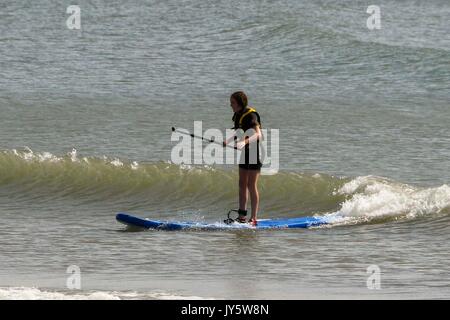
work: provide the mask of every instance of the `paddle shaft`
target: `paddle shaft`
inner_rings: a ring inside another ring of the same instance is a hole
[[[223,146],[223,143],[221,143],[217,142],[212,139],[208,139],[201,136],[193,135],[195,134],[183,132],[178,130],[174,127],[172,127],[172,131],[175,132],[182,133],[180,134],[188,135],[194,138],[201,139],[208,142],[218,144]],[[227,145],[225,146],[231,148],[232,148],[237,150],[238,148],[234,146],[235,147]]]

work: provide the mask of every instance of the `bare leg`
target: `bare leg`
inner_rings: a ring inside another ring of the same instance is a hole
[[[243,169],[239,167],[239,209],[244,210],[246,210],[247,206],[247,202],[248,196],[247,189],[249,177],[248,170]]]
[[[259,194],[257,186],[258,180],[260,173],[258,170],[248,170],[248,189],[250,194],[251,204],[252,211],[251,216],[252,219],[257,220],[257,215],[259,207]]]

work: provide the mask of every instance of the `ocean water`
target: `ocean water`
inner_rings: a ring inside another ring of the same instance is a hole
[[[450,105],[450,6],[448,1],[381,1],[381,30],[370,30],[366,27],[368,1],[143,1],[77,1],[81,11],[81,30],[68,30],[66,8],[73,3],[14,1],[0,4],[0,272],[0,299],[304,299],[321,298],[414,299],[419,298],[448,299],[450,295]],[[262,117],[263,128],[280,130],[280,171],[260,178],[261,218],[311,216],[339,217],[332,225],[303,230],[241,231],[132,232],[115,221],[115,213],[124,211],[148,218],[168,220],[222,221],[229,209],[237,208],[238,174],[234,165],[178,165],[171,162],[171,126],[193,130],[195,121],[203,121],[203,129],[232,127],[229,94],[243,89]],[[68,288],[69,266],[80,267],[81,289]],[[379,290],[369,287],[372,267],[379,271]]]

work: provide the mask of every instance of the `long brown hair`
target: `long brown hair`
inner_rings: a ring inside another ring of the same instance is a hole
[[[230,96],[244,109],[248,106],[248,99],[246,95],[243,91],[239,91],[235,92]]]

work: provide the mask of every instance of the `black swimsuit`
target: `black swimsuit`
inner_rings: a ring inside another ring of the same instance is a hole
[[[239,168],[250,170],[256,170],[260,171],[262,164],[260,160],[259,151],[259,138],[257,141],[252,143],[252,145],[246,144],[241,153],[241,157],[239,163]],[[261,123],[259,114],[255,111],[251,112],[246,115],[241,119],[242,115],[243,115],[250,109],[246,108],[241,113],[235,113],[233,117],[234,125],[234,130],[241,129],[245,132],[250,129],[254,128]],[[249,132],[249,136],[253,134]]]

